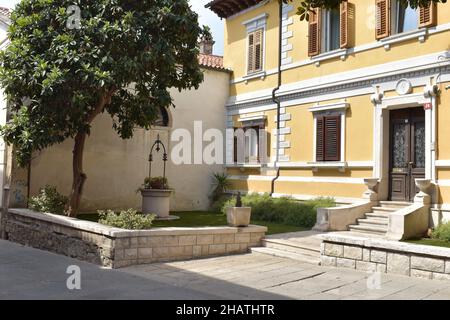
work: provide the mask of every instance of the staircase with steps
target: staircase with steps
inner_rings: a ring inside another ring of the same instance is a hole
[[[321,233],[310,231],[302,232],[285,234],[266,237],[263,241],[263,247],[259,248],[252,248],[251,251],[257,253],[290,259],[305,263],[320,265],[320,251],[322,240],[317,236]]]
[[[402,202],[386,201],[381,201],[377,207],[373,207],[372,212],[366,214],[364,219],[358,219],[358,224],[349,226],[349,231],[360,233],[379,235],[385,236],[388,230],[389,214],[397,211],[407,207],[411,205],[411,203]]]

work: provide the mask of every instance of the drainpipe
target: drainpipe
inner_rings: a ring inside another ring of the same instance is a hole
[[[276,95],[280,88],[282,84],[282,72],[281,68],[282,64],[282,25],[283,9],[283,5],[282,1],[279,1],[279,34],[278,57],[278,83],[277,87],[273,89],[272,94],[272,100],[277,106],[277,129],[276,154],[274,166],[276,169],[276,177],[272,180],[271,185],[271,197],[275,192],[275,182],[279,179],[280,175],[280,169],[278,165],[279,161],[280,139],[280,133],[281,125],[280,127],[281,113],[281,104],[280,99]]]

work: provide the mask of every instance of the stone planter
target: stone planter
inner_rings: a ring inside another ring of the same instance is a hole
[[[170,217],[170,197],[173,191],[171,190],[144,189],[141,189],[142,201],[142,210],[143,214],[153,214],[157,215],[157,217],[162,219]]]
[[[246,227],[250,225],[251,217],[251,207],[229,207],[231,208],[227,208],[227,221],[229,226],[234,227]]]

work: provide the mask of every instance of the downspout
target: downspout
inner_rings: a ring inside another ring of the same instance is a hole
[[[282,37],[283,5],[283,1],[279,0],[279,33],[278,56],[278,83],[277,87],[273,89],[272,94],[272,100],[277,106],[277,122],[276,149],[276,153],[274,165],[274,168],[276,168],[276,174],[275,178],[271,181],[271,197],[275,192],[275,182],[279,179],[280,175],[280,169],[278,165],[280,156],[280,133],[281,125],[280,127],[281,113],[281,103],[279,97],[277,97],[277,93],[282,85],[282,68],[281,70],[282,62]]]

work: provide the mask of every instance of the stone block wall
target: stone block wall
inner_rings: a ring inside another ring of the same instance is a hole
[[[332,235],[325,235],[321,251],[322,266],[328,266],[349,268],[369,272],[375,272],[395,274],[429,279],[450,280],[450,249],[446,248],[435,247],[398,242],[379,239],[366,239],[351,237]]]
[[[141,231],[131,231],[108,227],[100,224],[47,214],[38,213],[24,209],[10,209],[7,218],[5,228],[7,239],[24,245],[53,252],[107,267],[118,268],[134,265],[199,258],[244,253],[248,252],[250,247],[259,247],[267,231],[267,227],[253,226],[242,228],[221,227],[207,228],[159,228]]]

